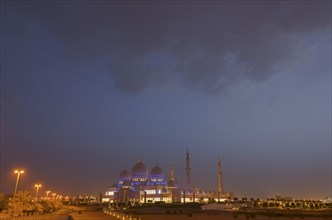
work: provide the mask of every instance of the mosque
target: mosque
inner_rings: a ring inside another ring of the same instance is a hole
[[[154,203],[158,202],[167,203],[207,202],[218,201],[222,201],[230,197],[233,198],[233,193],[223,191],[221,164],[220,158],[218,161],[218,191],[207,191],[192,187],[191,180],[190,155],[188,147],[185,158],[186,160],[186,183],[184,188],[182,188],[178,185],[174,175],[174,167],[171,163],[168,182],[165,178],[163,169],[157,165],[149,171],[148,167],[140,160],[133,166],[130,173],[126,169],[120,172],[117,183],[107,188],[102,200],[103,202],[114,203]]]

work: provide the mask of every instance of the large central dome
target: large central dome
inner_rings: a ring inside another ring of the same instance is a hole
[[[164,179],[164,174],[162,168],[161,169],[158,165],[156,166],[152,169],[150,173],[150,177],[152,181],[163,181]]]
[[[136,178],[139,179],[147,179],[148,177],[148,169],[146,165],[142,162],[139,159],[138,161],[133,167],[131,171],[131,178],[136,179]]]

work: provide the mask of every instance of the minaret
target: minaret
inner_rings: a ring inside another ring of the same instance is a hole
[[[221,161],[219,157],[218,162],[218,194],[220,194],[220,196],[223,192],[222,178],[221,165]]]
[[[175,180],[174,175],[174,167],[173,163],[171,163],[170,174],[170,180],[173,181]]]
[[[186,183],[185,190],[187,191],[191,191],[191,182],[190,169],[191,171],[190,164],[190,158],[189,149],[187,146],[186,157],[186,169],[185,167],[186,173]]]
[[[170,199],[172,203],[175,202],[176,194],[173,190],[176,186],[174,175],[174,167],[173,163],[171,163],[170,172],[170,178],[168,182],[168,187],[169,191]]]

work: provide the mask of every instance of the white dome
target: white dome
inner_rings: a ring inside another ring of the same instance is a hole
[[[149,172],[147,167],[144,163],[139,160],[133,167],[131,171],[131,178],[145,179],[149,178],[148,177]]]
[[[150,177],[151,181],[163,181],[164,179],[164,173],[162,167],[161,169],[158,165],[156,166],[152,169],[150,173]]]

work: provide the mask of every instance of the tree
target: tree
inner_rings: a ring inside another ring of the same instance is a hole
[[[0,212],[4,209],[3,204],[5,200],[5,196],[1,193],[0,194]]]
[[[9,202],[12,197],[12,195],[11,194],[5,195],[4,196],[1,192],[0,194],[0,213],[3,210],[8,210],[9,206]]]
[[[33,209],[34,209],[33,198],[31,192],[27,191],[17,191],[14,198],[12,200],[9,204],[9,213],[11,213],[11,215],[16,215],[20,216],[23,214],[27,214],[32,213]]]
[[[40,214],[44,212],[44,208],[42,204],[40,203],[35,203],[34,210],[36,212]]]

